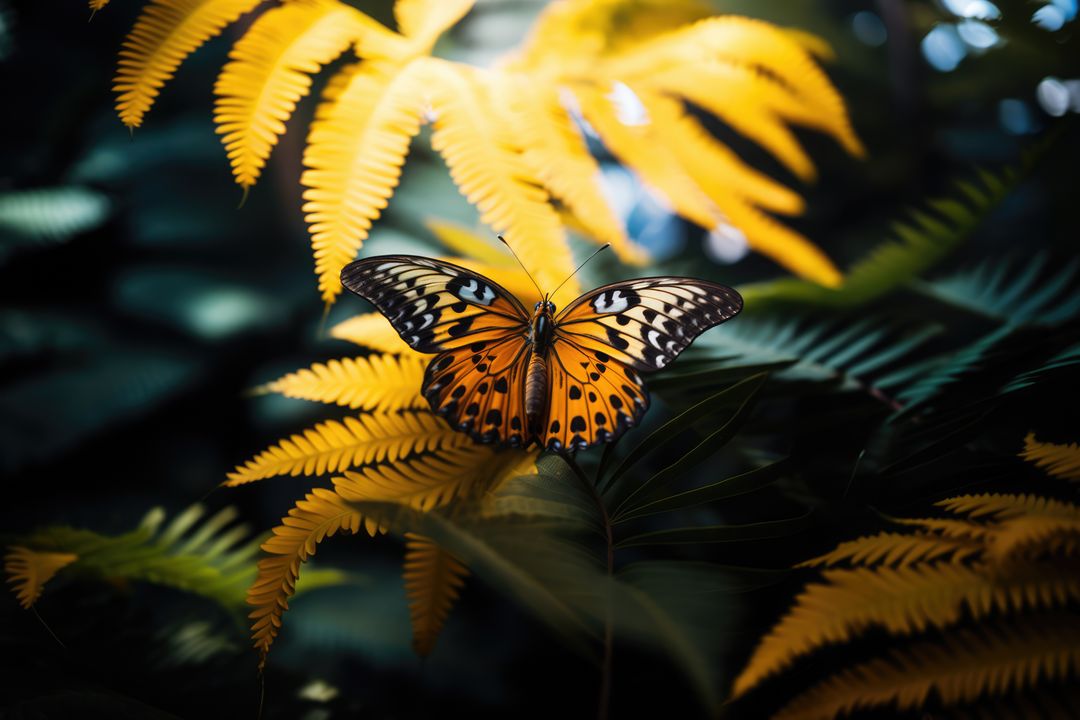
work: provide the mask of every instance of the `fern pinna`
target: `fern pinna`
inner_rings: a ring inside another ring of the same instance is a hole
[[[599,169],[573,116],[578,113],[609,150],[685,218],[706,229],[741,236],[752,247],[800,275],[827,286],[839,285],[840,274],[826,255],[802,235],[774,219],[769,213],[800,214],[804,206],[798,194],[748,165],[710,133],[691,107],[709,112],[758,144],[804,181],[814,178],[816,168],[790,128],[801,125],[829,134],[854,156],[864,152],[847,119],[843,102],[813,56],[823,50],[818,39],[734,16],[709,17],[698,3],[678,2],[665,9],[645,5],[632,10],[604,0],[550,2],[523,45],[493,68],[474,67],[431,56],[436,41],[472,9],[472,0],[399,0],[394,7],[397,29],[391,30],[341,0],[286,0],[264,9],[256,0],[151,0],[124,43],[115,81],[118,114],[128,128],[140,127],[160,91],[189,54],[245,14],[257,13],[215,83],[215,120],[238,184],[246,191],[256,183],[298,102],[311,91],[312,76],[343,54],[355,57],[328,82],[309,132],[303,159],[304,204],[321,295],[328,304],[340,294],[339,270],[355,256],[396,189],[411,142],[425,122],[432,122],[431,146],[442,155],[457,186],[491,228],[518,240],[526,267],[543,286],[553,287],[569,254],[559,208],[597,242],[610,242],[624,262],[643,264],[647,255],[631,243],[599,185]]]

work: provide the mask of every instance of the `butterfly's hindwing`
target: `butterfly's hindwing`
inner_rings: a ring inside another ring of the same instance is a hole
[[[350,263],[342,271],[342,283],[346,288],[373,303],[412,348],[421,352],[435,353],[477,342],[494,342],[513,335],[521,336],[523,345],[529,317],[516,298],[496,283],[458,265],[420,257],[419,256],[380,256]]]
[[[525,369],[528,359],[528,347],[524,340],[512,337],[494,342],[477,341],[441,354],[430,363],[425,375],[422,392],[435,412],[446,419],[454,428],[468,433],[476,440],[487,443],[497,442],[523,448],[528,442],[523,395]]]
[[[735,316],[742,308],[742,298],[736,291],[723,285],[688,278],[662,277],[620,282],[599,288],[581,296],[556,318],[557,335],[571,339],[585,350],[606,352],[614,359],[642,372],[654,372],[667,366],[702,332]]]
[[[649,398],[640,375],[631,368],[613,360],[605,350],[589,350],[566,338],[560,338],[553,346],[549,363],[550,400],[546,423],[539,434],[540,446],[555,450],[569,450],[584,449],[596,443],[613,441],[639,422],[649,405]]]

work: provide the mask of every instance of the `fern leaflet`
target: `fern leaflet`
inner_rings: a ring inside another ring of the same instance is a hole
[[[1080,670],[1080,626],[1073,616],[1048,616],[1018,617],[1000,625],[957,630],[937,642],[921,642],[893,650],[888,655],[849,668],[798,696],[774,716],[775,720],[825,720],[864,709],[887,705],[898,711],[910,711],[923,706],[934,692],[946,706],[973,701],[986,694],[997,696],[1031,687],[1043,679],[1060,681]]]
[[[278,475],[321,475],[361,465],[396,461],[411,454],[461,447],[471,443],[466,435],[454,431],[441,419],[428,412],[394,414],[368,414],[320,423],[302,434],[296,434],[259,454],[229,474],[225,485],[234,486]]]
[[[427,406],[419,391],[429,357],[423,356],[410,356],[374,355],[367,358],[347,358],[314,364],[310,367],[285,376],[264,386],[265,390],[282,394],[288,397],[347,406],[353,409],[374,410],[386,412]]]
[[[846,562],[860,566],[872,566],[879,565],[904,567],[917,563],[949,558],[958,563],[978,555],[984,548],[983,544],[971,540],[940,537],[936,535],[891,533],[887,532],[842,543],[825,555],[801,563],[796,567],[829,567]]]
[[[329,330],[331,337],[351,342],[384,353],[402,355],[413,355],[422,358],[423,354],[412,350],[383,315],[377,311],[358,315],[337,324]]]
[[[415,40],[428,50],[440,34],[455,24],[470,11],[476,0],[398,0],[394,4],[394,15],[400,32],[406,36]]]
[[[406,593],[409,599],[410,614],[413,631],[413,647],[418,656],[425,657],[431,653],[452,606],[458,596],[468,571],[464,565],[429,539],[412,533],[406,533],[406,554],[404,564],[404,574]]]
[[[38,552],[22,546],[11,546],[4,557],[4,567],[8,583],[13,585],[13,589],[21,606],[25,609],[30,609],[40,596],[46,583],[60,570],[78,559],[78,555],[72,553],[50,552]]]
[[[1021,456],[1047,472],[1052,476],[1072,481],[1080,481],[1080,445],[1073,443],[1067,445],[1036,441],[1035,433],[1029,433],[1025,438],[1025,446]]]
[[[1022,516],[1042,516],[1060,518],[1080,521],[1080,507],[1073,504],[1033,495],[982,494],[959,496],[940,501],[936,505],[956,514],[966,515],[972,518],[989,518],[997,520]]]

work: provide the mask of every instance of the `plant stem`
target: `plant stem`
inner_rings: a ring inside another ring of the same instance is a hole
[[[601,671],[601,682],[596,720],[608,720],[612,680],[613,630],[610,587],[606,591],[604,627],[604,644]],[[599,512],[606,543],[606,570],[609,578],[613,576],[614,556],[613,527],[602,497],[598,491],[596,485],[589,480],[573,457],[568,457],[567,462],[594,501]]]

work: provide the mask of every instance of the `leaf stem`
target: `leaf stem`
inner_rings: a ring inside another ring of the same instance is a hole
[[[601,678],[597,714],[597,720],[607,720],[609,712],[612,680],[613,636],[613,629],[610,587],[606,591],[604,627],[604,644],[601,671]],[[594,501],[599,512],[606,545],[606,568],[609,578],[613,576],[614,560],[613,526],[602,497],[594,483],[590,481],[572,456],[566,456],[567,462]]]

